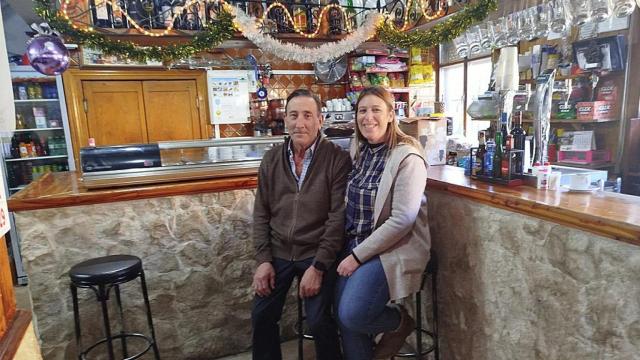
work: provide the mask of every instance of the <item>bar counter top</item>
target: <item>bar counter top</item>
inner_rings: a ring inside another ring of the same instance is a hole
[[[529,186],[508,187],[480,182],[465,176],[463,169],[449,166],[433,166],[429,168],[428,190],[438,190],[445,191],[452,195],[468,198],[497,207],[544,219],[636,245],[640,245],[640,197],[607,192],[575,193],[564,190],[558,191],[539,190]],[[257,184],[257,176],[245,176],[226,178],[108,189],[88,190],[82,184],[79,173],[72,172],[48,173],[8,199],[9,210],[16,212],[59,207],[105,203],[149,198],[255,188]]]

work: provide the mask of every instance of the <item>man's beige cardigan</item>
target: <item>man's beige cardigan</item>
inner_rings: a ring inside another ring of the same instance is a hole
[[[390,153],[385,165],[376,196],[374,207],[374,221],[376,227],[372,234],[352,250],[360,261],[365,262],[379,254],[388,283],[391,301],[409,296],[420,289],[423,272],[429,259],[431,242],[428,223],[425,191],[427,175],[426,163],[423,158],[413,146],[399,143]]]

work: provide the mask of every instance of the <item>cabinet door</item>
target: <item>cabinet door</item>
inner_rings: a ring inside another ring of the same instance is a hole
[[[87,129],[88,137],[95,139],[96,145],[101,146],[140,143],[147,143],[148,141],[145,123],[144,98],[142,88],[142,82],[138,81],[83,81],[82,83],[85,100],[85,110],[87,114]]]
[[[197,102],[196,80],[168,80],[166,81],[144,81],[143,85],[148,138],[149,142],[176,140],[190,140],[203,138],[200,126]]]

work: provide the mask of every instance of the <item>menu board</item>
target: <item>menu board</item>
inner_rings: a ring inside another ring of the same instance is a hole
[[[249,97],[249,77],[247,71],[219,70],[207,71],[208,83],[209,104],[212,124],[222,124],[245,123],[250,122]]]

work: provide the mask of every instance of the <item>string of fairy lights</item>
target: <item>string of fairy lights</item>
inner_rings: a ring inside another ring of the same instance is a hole
[[[126,18],[129,24],[141,34],[152,37],[162,37],[171,35],[176,20],[180,15],[184,9],[188,9],[193,5],[197,3],[206,4],[212,2],[208,0],[189,0],[182,6],[177,6],[174,10],[170,21],[166,21],[167,25],[165,29],[159,29],[152,31],[143,27],[122,8],[117,1],[111,0],[99,0],[112,8],[114,12],[122,13]],[[447,0],[408,0],[403,12],[403,25],[398,28],[402,31],[407,30],[410,26],[409,16],[412,6],[416,5],[424,18],[429,21],[439,18],[446,15],[446,6]],[[264,25],[268,21],[268,17],[271,10],[277,8],[282,9],[285,18],[288,23],[295,33],[310,39],[319,36],[321,31],[321,26],[316,26],[314,31],[308,32],[302,27],[297,24],[289,10],[283,3],[276,1],[268,6],[261,17],[257,18],[256,22],[259,27]],[[97,31],[92,25],[84,26],[77,24],[73,16],[69,14],[69,7],[73,5],[77,4],[77,0],[60,0],[60,9],[63,16],[75,30],[91,32]],[[346,8],[338,4],[329,4],[321,7],[318,16],[317,23],[321,24],[324,18],[331,9],[338,9],[345,20],[344,25],[346,33],[352,33],[354,29],[350,21],[348,21],[349,15]],[[433,11],[432,2],[435,2],[437,10]],[[225,0],[215,0],[224,6]]]

